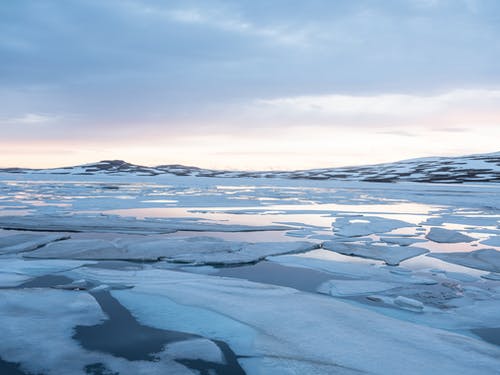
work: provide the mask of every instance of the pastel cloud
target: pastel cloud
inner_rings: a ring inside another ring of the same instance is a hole
[[[0,146],[3,150],[0,165],[36,162],[57,166],[64,150],[73,150],[69,162],[87,162],[89,158],[114,157],[149,163],[185,162],[227,167],[225,155],[232,155],[231,168],[289,167],[306,166],[391,160],[414,156],[495,151],[492,136],[499,129],[500,87],[500,27],[495,16],[500,10],[497,0],[309,1],[141,0],[50,0],[39,2],[22,0],[0,2]],[[435,137],[447,133],[447,144],[435,142]],[[25,156],[31,147],[32,155],[23,159],[15,150],[23,150]],[[399,147],[386,147],[396,142],[404,144]],[[292,157],[296,146],[301,157]],[[156,149],[158,158],[147,149]]]

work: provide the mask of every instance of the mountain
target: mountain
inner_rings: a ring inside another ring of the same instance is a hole
[[[234,178],[238,177],[259,178],[278,178],[324,180],[366,181],[375,182],[392,182],[405,181],[435,183],[490,182],[500,182],[500,152],[473,155],[458,157],[433,157],[407,160],[390,163],[361,166],[290,171],[235,171],[215,170],[179,165],[162,165],[154,167],[150,167],[132,164],[121,160],[106,160],[95,163],[63,168],[44,169],[6,168],[0,169],[0,173],[71,175],[128,175],[147,176],[166,175]]]

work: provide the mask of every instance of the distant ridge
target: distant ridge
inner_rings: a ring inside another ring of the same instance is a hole
[[[7,168],[0,169],[0,173],[35,174],[66,175],[104,175],[125,176],[129,175],[144,176],[172,175],[179,176],[236,178],[275,178],[321,180],[332,180],[382,182],[394,182],[403,181],[437,183],[490,182],[500,182],[500,152],[480,154],[457,157],[431,157],[406,160],[390,163],[360,166],[289,171],[238,171],[216,170],[180,165],[162,165],[151,167],[132,164],[122,160],[104,160],[99,162],[69,167],[46,169]]]

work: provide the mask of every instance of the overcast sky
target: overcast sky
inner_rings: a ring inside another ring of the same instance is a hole
[[[52,167],[109,159],[120,159],[149,165],[175,163],[231,169],[294,169],[371,163],[434,155],[455,155],[496,151],[500,150],[500,0],[234,0],[230,1],[104,0],[14,0],[0,3],[0,166]]]

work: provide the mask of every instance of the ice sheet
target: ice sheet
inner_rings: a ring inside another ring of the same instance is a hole
[[[83,259],[100,260],[110,259],[115,260],[128,260],[157,261],[163,259],[176,262],[204,264],[231,264],[250,263],[263,259],[268,256],[290,253],[302,252],[318,248],[318,244],[304,241],[292,242],[262,242],[254,243],[227,241],[211,237],[193,237],[189,238],[170,238],[158,240],[117,240],[113,241],[101,240],[71,240],[50,244],[25,256],[35,258]]]

